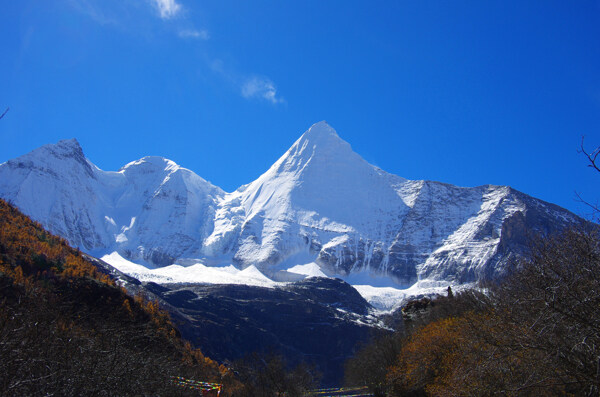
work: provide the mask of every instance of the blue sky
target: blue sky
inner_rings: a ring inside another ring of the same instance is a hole
[[[145,155],[160,155],[171,159],[228,191],[257,178],[313,123],[326,119],[363,158],[387,171],[411,179],[431,179],[468,187],[490,183],[510,186],[583,215],[590,211],[575,201],[575,190],[591,201],[600,200],[600,175],[587,168],[584,157],[576,152],[583,134],[590,149],[600,144],[600,1],[368,1],[86,0],[19,0],[4,3],[0,13],[0,109],[11,108],[0,122],[0,162],[13,158],[44,144],[75,136],[89,158],[102,169],[114,170]]]

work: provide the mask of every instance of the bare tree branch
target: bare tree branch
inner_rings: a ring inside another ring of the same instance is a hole
[[[600,173],[600,161],[599,157],[600,153],[600,146],[597,147],[590,152],[585,149],[584,140],[586,136],[582,136],[580,148],[577,153],[582,153],[587,157],[589,164],[587,165]],[[600,214],[600,207],[597,202],[595,205],[587,201],[577,192],[575,192],[578,201],[586,205],[591,208],[594,212],[594,214]]]
[[[580,193],[579,192],[575,192],[576,197],[577,195],[577,200],[575,201],[582,203],[590,208],[595,212],[593,213],[600,213],[600,206],[598,203],[594,204],[591,203],[583,199]]]
[[[11,108],[7,107],[5,111],[0,115],[0,119],[2,119],[6,114],[9,110]]]
[[[585,150],[584,143],[584,136],[582,136],[581,145],[579,150],[578,151],[579,153],[583,153],[587,158],[589,161],[588,167],[591,167],[600,172],[600,168],[598,163],[597,165],[598,156],[600,155],[600,146],[596,147],[593,151],[589,152]]]

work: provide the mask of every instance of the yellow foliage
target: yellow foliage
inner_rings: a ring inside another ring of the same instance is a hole
[[[102,273],[94,264],[83,257],[78,249],[71,248],[66,241],[45,231],[39,223],[33,221],[21,213],[14,207],[0,199],[0,272],[10,277],[15,285],[24,286],[25,291],[43,290],[42,286],[53,280],[65,280],[73,284],[83,278],[90,278],[117,288],[114,281],[107,275]],[[116,311],[126,315],[133,320],[144,324],[148,331],[162,338],[164,345],[171,345],[185,363],[189,363],[191,368],[205,374],[207,379],[217,381],[225,370],[212,360],[204,356],[200,350],[194,349],[190,344],[179,339],[167,312],[161,309],[158,302],[146,300],[140,293],[131,299],[124,288],[120,287],[121,298],[111,303],[109,298],[107,303],[115,305]],[[72,321],[57,321],[57,330],[61,333],[74,332],[79,318]],[[79,283],[89,289],[89,284]]]
[[[410,390],[425,389],[432,385],[443,383],[456,364],[460,354],[460,347],[464,342],[463,334],[459,320],[455,318],[447,318],[429,324],[411,336],[407,343],[402,348],[397,365],[390,369],[388,378],[396,390]]]
[[[45,272],[68,278],[89,277],[110,285],[115,284],[107,275],[101,273],[93,264],[82,257],[80,251],[70,247],[64,239],[53,235],[44,230],[40,224],[33,221],[21,213],[14,207],[0,199],[0,261],[3,271],[15,278],[15,282],[22,284],[31,277]],[[17,267],[22,269],[15,274]],[[13,268],[13,272],[6,271]]]
[[[124,299],[122,306],[124,310],[128,315],[131,319],[132,318],[134,317],[132,309],[128,298]]]

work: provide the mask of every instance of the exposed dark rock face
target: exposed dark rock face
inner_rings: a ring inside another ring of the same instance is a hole
[[[268,288],[234,285],[168,285],[146,284],[144,287],[169,305],[175,322],[184,337],[203,350],[209,356],[221,361],[232,361],[252,352],[275,352],[284,356],[291,363],[307,362],[316,366],[323,375],[323,384],[336,384],[342,381],[344,361],[353,355],[357,343],[367,341],[375,324],[375,318],[367,316],[369,305],[354,289],[340,280],[311,279],[306,282],[295,283],[285,288]]]
[[[170,314],[183,337],[199,348],[208,356],[222,362],[232,361],[252,352],[274,352],[282,355],[292,364],[302,362],[313,364],[323,375],[323,385],[338,385],[342,380],[344,362],[352,356],[361,343],[367,342],[373,334],[382,332],[380,319],[370,315],[371,307],[353,287],[341,280],[315,277],[289,284],[281,288],[272,288],[238,285],[171,284],[144,283],[120,272],[104,262],[94,258],[87,257],[94,260],[98,267],[115,278],[132,293],[141,293],[152,299],[157,299]],[[396,328],[402,326],[401,322],[395,321]]]
[[[302,296],[311,301],[316,303],[362,315],[368,315],[370,306],[358,292],[350,285],[338,279],[332,279],[326,278],[315,277],[309,278],[302,281],[288,285],[284,289]]]
[[[164,284],[142,283],[130,277],[124,276],[113,270],[113,276],[119,277],[127,288],[134,292],[143,293],[158,300],[171,314],[173,321],[180,331],[183,337],[199,348],[208,356],[222,362],[233,361],[253,352],[275,353],[281,354],[292,364],[303,362],[315,365],[317,370],[323,374],[322,382],[326,385],[337,385],[342,381],[344,362],[353,355],[359,344],[368,341],[374,330],[380,329],[378,319],[369,314],[370,305],[349,285],[338,279],[314,278],[290,284],[283,288],[271,288],[237,285]]]

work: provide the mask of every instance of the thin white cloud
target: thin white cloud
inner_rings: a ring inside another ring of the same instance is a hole
[[[78,11],[86,15],[101,25],[118,25],[117,19],[113,16],[109,16],[100,4],[92,0],[69,0],[68,4],[69,4]]]
[[[160,13],[160,17],[163,19],[169,19],[177,15],[182,9],[181,5],[176,2],[176,0],[152,0]]]
[[[205,30],[186,29],[184,30],[180,30],[178,34],[180,38],[185,38],[203,40],[208,40],[210,37],[209,33]]]
[[[242,85],[241,89],[241,93],[244,98],[256,98],[263,99],[275,104],[284,102],[283,98],[277,95],[277,89],[273,82],[269,78],[255,76],[246,80]]]
[[[164,21],[175,19],[166,23],[171,33],[184,40],[200,40],[205,41],[211,38],[208,30],[196,28],[194,22],[190,20],[186,8],[180,4],[180,0],[121,0],[117,2],[105,2],[105,0],[65,0],[80,12],[86,14],[99,23],[105,25],[113,25],[129,32],[134,32],[141,28],[145,34],[149,26],[146,19],[136,24],[137,19],[151,16],[147,11],[140,15],[140,8],[151,7],[153,16],[159,17]],[[206,48],[202,48],[205,60],[209,68],[223,79],[226,83],[243,97],[250,100],[264,100],[274,105],[287,102],[278,92],[277,88],[273,81],[266,77],[245,72],[229,67],[221,60],[210,55]]]

